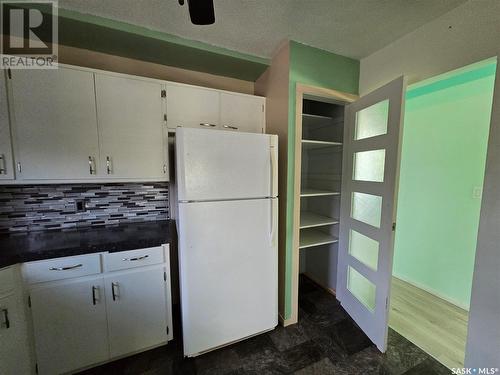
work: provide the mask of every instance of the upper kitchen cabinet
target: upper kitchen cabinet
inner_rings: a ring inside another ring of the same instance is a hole
[[[220,95],[218,91],[204,88],[172,83],[167,84],[167,124],[168,128],[173,129],[180,127],[211,128],[218,128],[220,123]]]
[[[12,92],[12,120],[18,179],[27,180],[51,180],[86,179],[94,177],[98,168],[98,139],[96,117],[93,73],[70,68],[60,67],[53,70],[13,70],[11,82]]]
[[[14,173],[12,153],[11,140],[10,128],[8,112],[6,84],[5,79],[5,75],[1,73],[0,78],[0,180],[10,180],[14,178]]]
[[[220,98],[220,124],[222,129],[257,133],[264,133],[265,123],[265,98],[263,97],[229,93],[222,92]]]
[[[96,73],[95,78],[98,126],[99,130],[100,158],[101,169],[98,173],[104,177],[133,180],[138,179],[166,179],[168,175],[166,159],[167,155],[166,134],[164,119],[164,100],[162,96],[163,85],[159,82],[151,80],[146,80]]]
[[[258,133],[263,133],[265,128],[265,98],[251,95],[227,92],[211,89],[174,83],[168,83],[167,88],[167,127],[172,130],[178,127],[207,128]]]

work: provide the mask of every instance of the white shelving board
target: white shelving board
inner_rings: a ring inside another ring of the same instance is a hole
[[[326,196],[336,196],[340,195],[340,192],[336,191],[327,190],[315,189],[306,188],[302,188],[300,195],[302,197]]]
[[[339,220],[331,217],[321,215],[311,212],[305,211],[300,212],[300,229],[316,227],[330,225],[334,225],[339,223]]]
[[[342,142],[324,141],[316,140],[302,139],[302,144],[304,148],[313,149],[317,148],[334,147],[342,146]]]
[[[338,238],[318,230],[312,229],[308,229],[300,232],[299,249],[302,249],[321,245],[334,243],[338,242]]]

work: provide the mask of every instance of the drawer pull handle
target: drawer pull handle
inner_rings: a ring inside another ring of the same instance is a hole
[[[77,264],[77,265],[62,267],[55,267],[49,268],[49,270],[54,271],[61,271],[70,270],[82,267],[84,265],[80,264]]]
[[[145,255],[143,256],[131,258],[123,258],[122,261],[138,261],[143,260],[149,257],[149,255]]]
[[[97,303],[96,292],[99,288],[95,286],[92,286],[92,295],[93,305],[96,305]]]
[[[3,309],[2,312],[4,316],[4,322],[2,323],[2,327],[6,328],[4,329],[9,329],[10,327],[10,322],[8,313],[8,309]]]
[[[224,128],[229,129],[238,130],[238,127],[227,125],[223,125]]]
[[[0,154],[0,159],[1,163],[0,170],[0,174],[7,174],[6,166],[6,162],[4,154]]]
[[[94,161],[92,157],[93,156],[89,156],[88,158],[89,170],[89,174],[91,175],[95,174]]]
[[[208,127],[213,127],[217,126],[215,124],[207,123],[201,123],[198,125]]]
[[[108,175],[112,173],[111,159],[110,156],[107,156],[106,159],[106,170]]]
[[[112,289],[112,297],[113,301],[117,301],[116,300],[118,297],[117,293],[115,291],[115,287],[118,287],[118,283],[114,282],[113,281],[111,285]]]

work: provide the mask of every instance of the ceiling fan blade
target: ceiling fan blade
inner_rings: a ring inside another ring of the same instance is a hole
[[[188,0],[188,4],[191,22],[196,25],[209,25],[215,23],[215,12],[214,7],[213,0]]]

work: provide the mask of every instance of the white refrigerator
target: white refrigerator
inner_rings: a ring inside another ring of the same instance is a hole
[[[179,265],[184,356],[194,356],[272,329],[278,324],[278,261],[277,238],[278,229],[277,156],[278,141],[277,136],[260,134],[185,128],[176,128],[176,174],[178,209]]]

